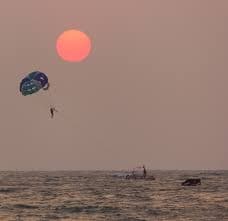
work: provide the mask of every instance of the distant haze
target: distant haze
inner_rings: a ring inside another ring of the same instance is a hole
[[[228,0],[198,0],[126,0],[122,1],[62,0],[35,1],[27,0],[7,0],[1,1],[0,14],[1,39],[0,44],[1,79],[0,94],[1,105],[0,126],[0,170],[59,170],[70,169],[74,170],[89,169],[127,169],[144,164],[151,169],[228,169],[228,86]],[[80,63],[67,63],[60,59],[56,52],[55,45],[57,37],[65,30],[75,28],[87,33],[92,39],[92,52],[86,60]],[[35,70],[46,72],[51,84],[50,93],[38,93],[34,96],[22,96],[19,91],[20,80],[28,73]],[[54,103],[59,112],[50,120],[49,105]]]

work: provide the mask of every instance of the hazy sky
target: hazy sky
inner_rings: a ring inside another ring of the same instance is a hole
[[[128,169],[143,164],[152,169],[228,169],[228,95],[228,43],[228,0],[222,0],[118,0],[38,0],[2,0],[0,10],[1,39],[0,44],[1,79],[0,94],[1,105],[0,126],[0,170],[11,169],[23,170],[96,169]],[[91,38],[93,46],[92,52],[86,61],[79,63],[66,63],[59,58],[55,49],[56,38],[65,30],[74,28],[86,32]],[[50,94],[41,93],[37,96],[22,96],[19,91],[20,80],[28,73],[34,70],[39,70],[48,74],[51,85]],[[59,110],[55,119],[49,119],[49,97]]]

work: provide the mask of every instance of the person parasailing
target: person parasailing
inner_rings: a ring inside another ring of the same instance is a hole
[[[23,78],[20,83],[20,92],[21,92],[23,96],[32,95],[39,92],[41,89],[45,91],[48,91],[50,87],[50,84],[47,76],[45,73],[38,71],[33,71]],[[55,112],[58,112],[55,107],[51,106],[50,108],[51,118],[53,118]]]
[[[51,118],[55,117],[54,116],[54,113],[59,111],[54,107],[52,107],[50,108]]]

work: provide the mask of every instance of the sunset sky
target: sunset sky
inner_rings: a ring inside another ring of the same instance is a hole
[[[120,1],[108,0],[45,0],[38,1],[24,0],[2,0],[0,10],[0,25],[1,29],[0,54],[1,71],[0,92],[1,107],[0,124],[0,170],[48,170],[127,169],[144,164],[151,169],[228,169],[228,86],[228,0],[222,0],[126,0]],[[69,29],[76,29],[87,33],[92,43],[91,53],[84,61],[75,63],[63,61],[58,55],[56,49],[56,40],[61,33]],[[19,90],[19,83],[24,76],[35,69],[47,73],[51,86],[48,94],[41,93],[36,96],[22,96]],[[49,99],[59,111],[51,120],[49,110]]]

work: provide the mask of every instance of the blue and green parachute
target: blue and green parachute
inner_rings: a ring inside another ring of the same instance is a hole
[[[49,86],[50,86],[47,75],[42,72],[38,71],[34,71],[34,72],[29,73],[26,77],[22,79],[22,80],[20,83],[20,91],[24,96],[29,95],[30,95],[37,92],[41,89],[46,90],[48,90]]]

